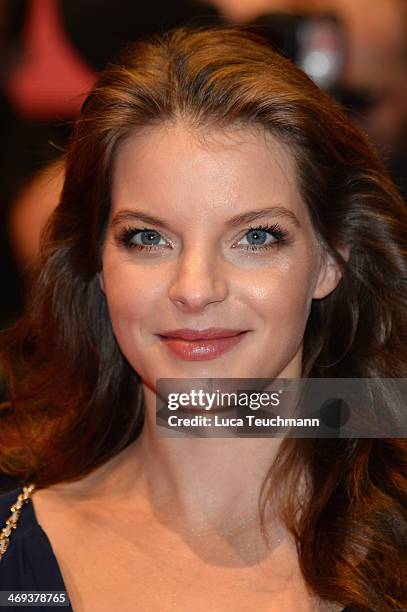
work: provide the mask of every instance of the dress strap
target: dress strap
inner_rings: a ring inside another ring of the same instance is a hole
[[[9,545],[12,529],[16,530],[21,511],[24,504],[28,502],[35,487],[34,483],[22,488],[22,492],[18,496],[16,502],[10,507],[11,515],[6,521],[5,528],[4,526],[0,533],[0,561],[6,552]]]

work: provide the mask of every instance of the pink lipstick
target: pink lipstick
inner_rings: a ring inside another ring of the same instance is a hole
[[[210,328],[205,330],[200,330],[182,329],[166,331],[158,334],[159,338],[166,346],[172,354],[181,359],[195,361],[214,359],[230,350],[240,342],[246,334],[248,330],[244,330],[213,328]]]

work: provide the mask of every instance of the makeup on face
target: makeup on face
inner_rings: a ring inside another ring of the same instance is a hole
[[[250,332],[247,330],[238,330],[214,328],[204,330],[191,330],[187,329],[177,330],[170,330],[162,332],[158,335],[160,339],[174,356],[180,359],[195,361],[214,359],[235,347]]]
[[[103,253],[102,285],[105,292],[114,333],[121,350],[138,375],[153,387],[157,378],[188,376],[244,378],[301,376],[302,340],[313,297],[319,281],[321,266],[319,247],[306,207],[299,194],[294,158],[288,150],[273,138],[265,139],[249,129],[240,128],[232,133],[218,132],[208,144],[181,125],[155,127],[145,133],[133,135],[119,147],[114,169],[111,210]]]

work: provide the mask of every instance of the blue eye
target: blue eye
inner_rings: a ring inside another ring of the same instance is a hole
[[[267,232],[264,230],[251,230],[246,234],[254,241],[250,244],[261,244],[262,246],[267,239]],[[250,239],[249,242],[250,243]]]
[[[260,226],[255,228],[251,228],[246,232],[244,237],[248,241],[248,245],[243,245],[245,250],[254,251],[259,251],[268,249],[274,247],[280,243],[286,241],[287,234],[277,223],[270,226]]]
[[[247,230],[243,238],[247,239],[247,244],[242,245],[243,250],[254,251],[263,251],[269,249],[274,248],[287,240],[287,234],[277,223],[270,226],[251,227]],[[162,245],[159,244],[160,240],[164,240],[158,231],[146,228],[140,229],[139,228],[125,227],[118,237],[118,241],[128,249],[136,249],[142,251],[162,250]]]
[[[145,229],[125,228],[119,237],[119,241],[125,246],[130,249],[136,249],[146,251],[154,249],[159,243],[162,237],[157,231],[149,229]]]
[[[143,246],[150,246],[158,244],[160,241],[160,234],[157,232],[153,230],[142,230],[133,237],[141,236],[140,237]]]

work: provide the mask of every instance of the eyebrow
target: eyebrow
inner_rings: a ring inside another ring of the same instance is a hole
[[[226,226],[231,228],[239,226],[243,224],[251,222],[271,214],[277,217],[285,217],[292,221],[298,228],[301,227],[300,223],[297,217],[291,210],[281,206],[273,206],[249,211],[235,216],[230,219],[226,222]],[[138,220],[148,224],[154,225],[163,229],[170,229],[168,225],[164,220],[142,211],[134,210],[121,210],[113,218],[111,223],[113,227],[121,222]]]

